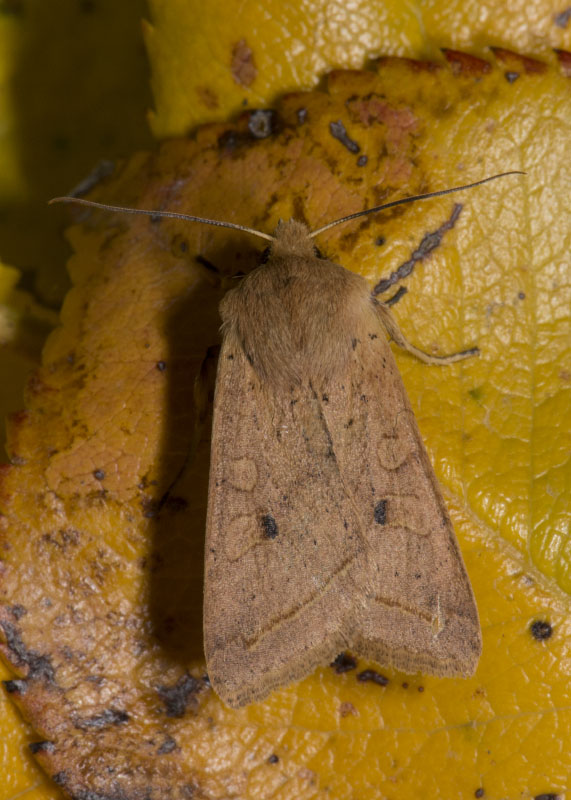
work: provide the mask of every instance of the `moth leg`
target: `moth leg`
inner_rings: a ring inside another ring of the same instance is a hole
[[[472,356],[479,355],[479,348],[475,347],[455,353],[443,356],[433,356],[421,350],[410,343],[405,337],[401,331],[396,321],[386,305],[377,301],[376,306],[378,313],[385,328],[395,343],[400,347],[409,352],[423,362],[429,364],[449,364]]]
[[[194,262],[202,268],[202,276],[212,285],[227,290],[235,287],[236,283],[244,277],[244,273],[241,272],[231,275],[225,273],[210,261],[200,254],[194,257]]]
[[[401,286],[391,297],[384,302],[385,306],[391,307],[397,303],[408,291],[407,287]]]
[[[189,447],[183,463],[161,498],[158,505],[159,510],[166,504],[176,485],[189,466],[194,461],[202,435],[205,422],[208,418],[209,410],[213,401],[218,357],[220,350],[220,345],[215,345],[208,348],[200,369],[194,381],[193,394],[195,414],[192,435]]]

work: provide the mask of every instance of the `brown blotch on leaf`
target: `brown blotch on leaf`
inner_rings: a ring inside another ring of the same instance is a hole
[[[219,101],[218,97],[214,91],[209,87],[203,86],[205,87],[197,87],[196,92],[201,103],[207,108],[211,110],[216,110],[219,106]]]
[[[385,686],[389,684],[389,679],[385,676],[375,670],[369,669],[363,671],[357,675],[357,680],[360,682],[372,682],[380,686]]]
[[[571,77],[571,53],[565,50],[559,49],[553,49],[558,59],[561,69],[563,73],[566,77]]]
[[[464,52],[443,48],[442,50],[443,54],[450,65],[454,74],[469,77],[480,77],[491,72],[492,68],[489,62],[485,60]]]
[[[248,88],[254,81],[257,75],[257,70],[252,49],[248,46],[245,39],[241,39],[233,46],[232,51],[231,70],[233,78],[237,84]]]
[[[339,710],[339,715],[344,718],[350,715],[355,716],[359,716],[359,712],[352,703],[347,701],[340,704]]]
[[[408,58],[403,58],[396,56],[382,56],[372,60],[372,63],[376,66],[378,70],[386,66],[402,65],[406,67],[411,71],[415,73],[435,73],[442,69],[442,65],[437,62],[425,60],[420,60]]]
[[[540,641],[544,641],[552,637],[553,631],[551,624],[547,621],[543,620],[536,620],[531,623],[529,630],[534,639]]]
[[[532,58],[520,54],[504,48],[492,47],[491,49],[494,55],[499,62],[507,66],[517,72],[524,72],[527,74],[544,74],[548,69],[547,64]]]

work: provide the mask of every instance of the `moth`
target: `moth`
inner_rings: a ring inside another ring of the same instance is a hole
[[[181,214],[114,207],[75,198],[56,198],[114,210],[173,217],[244,230],[270,241],[268,258],[225,295],[220,307],[223,339],[219,357],[214,404],[205,552],[204,645],[210,683],[225,703],[234,708],[263,699],[273,690],[300,679],[344,650],[409,673],[418,671],[444,676],[473,674],[483,645],[475,600],[449,516],[387,338],[428,364],[448,364],[478,353],[477,347],[444,357],[430,356],[406,341],[388,307],[373,296],[366,279],[319,255],[312,239],[334,225],[393,206],[465,189],[513,173],[509,172],[459,187],[402,199],[347,216],[313,232],[297,220],[281,221],[272,235],[233,224]]]

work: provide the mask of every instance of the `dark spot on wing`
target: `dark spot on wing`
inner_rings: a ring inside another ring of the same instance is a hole
[[[275,539],[278,535],[278,527],[276,522],[273,516],[269,514],[265,514],[262,518],[261,522],[264,533],[264,537],[268,539]]]
[[[374,509],[374,521],[378,524],[385,525],[387,521],[387,509],[388,501],[384,499],[377,502]]]

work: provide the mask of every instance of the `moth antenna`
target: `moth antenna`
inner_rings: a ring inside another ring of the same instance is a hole
[[[116,212],[143,215],[154,217],[160,217],[180,219],[186,221],[195,222],[238,230],[251,234],[270,241],[275,241],[273,236],[248,227],[233,223],[193,216],[175,212],[146,210],[110,205],[75,197],[67,196],[52,198],[48,204],[61,203],[71,203]]]
[[[320,234],[339,224],[364,216],[378,212],[396,206],[436,197],[472,188],[496,179],[512,175],[524,175],[528,173],[521,171],[510,171],[505,173],[496,174],[472,183],[419,195],[403,198],[362,211],[354,213],[331,222],[309,234],[310,238],[315,237]]]

